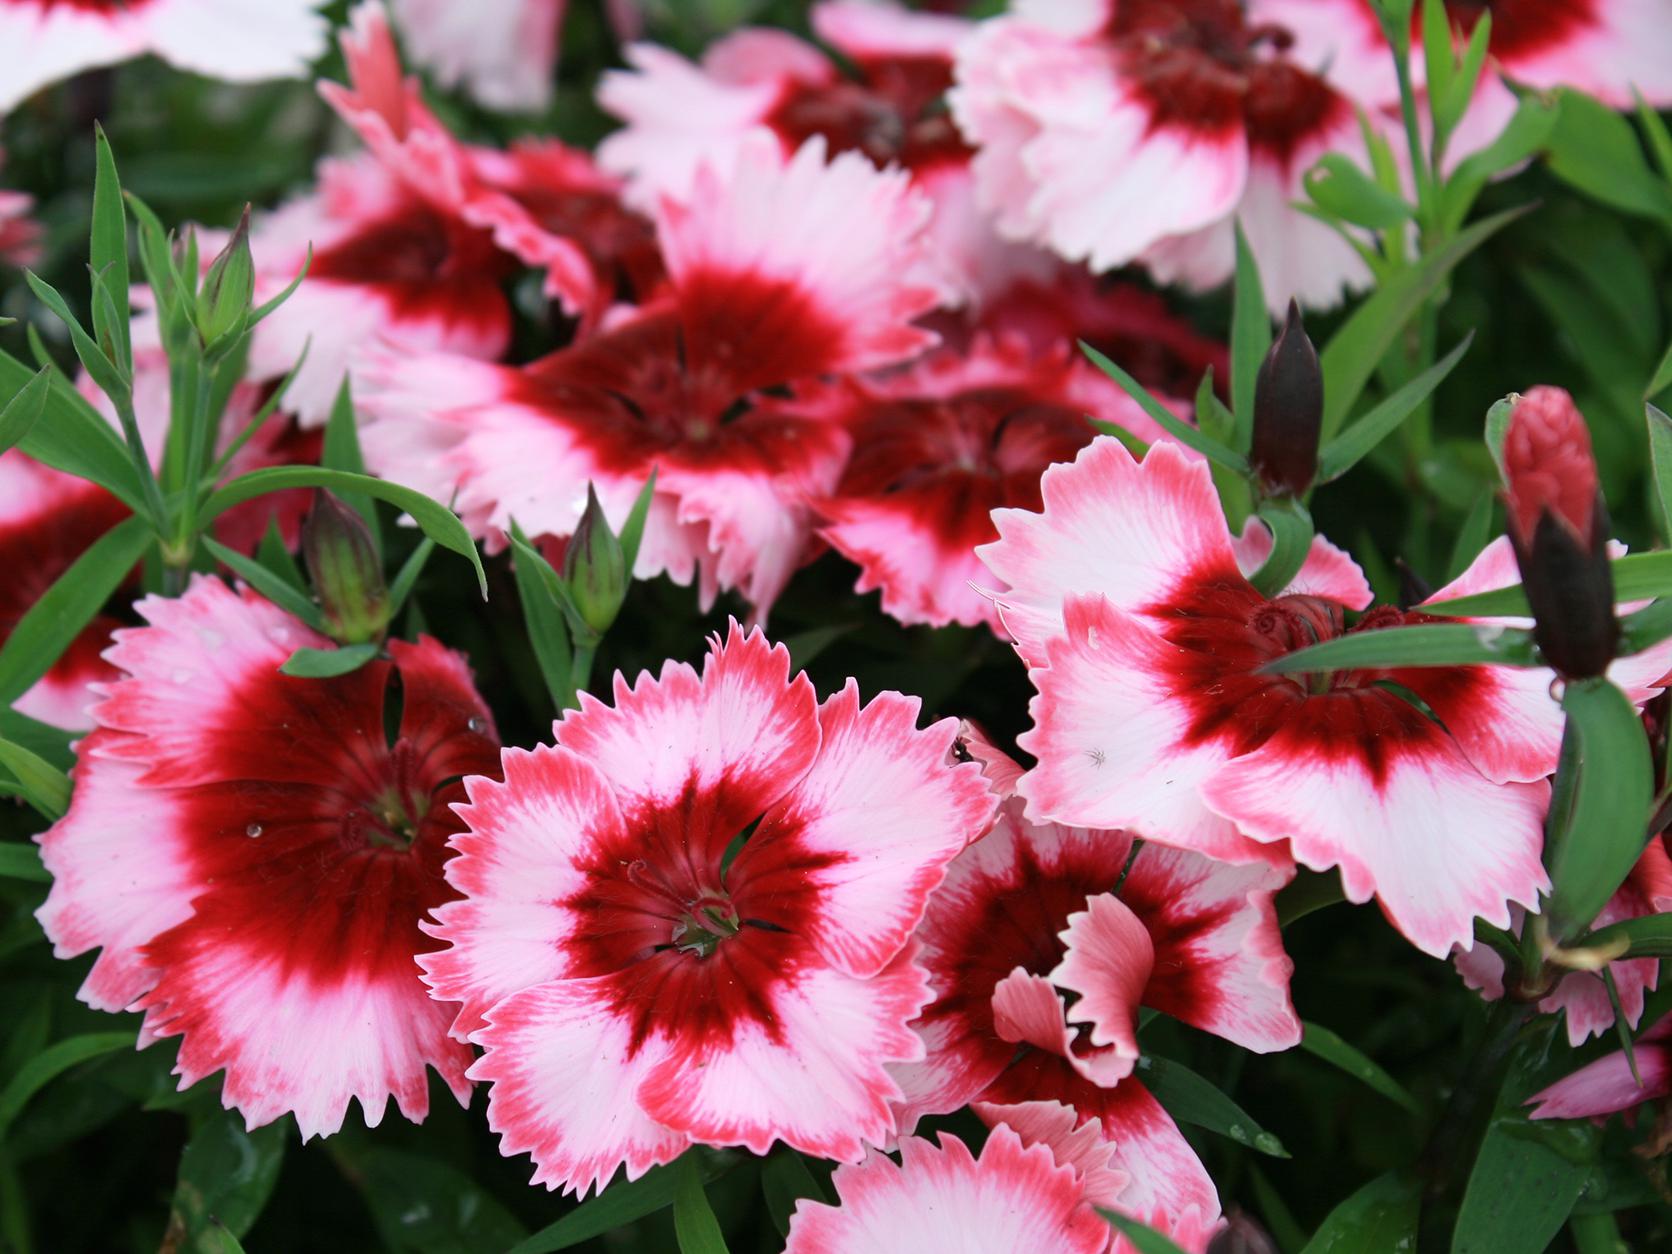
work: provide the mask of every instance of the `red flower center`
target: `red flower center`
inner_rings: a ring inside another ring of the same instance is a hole
[[[405,315],[428,312],[457,317],[461,311],[488,303],[496,307],[503,304],[498,280],[514,268],[514,261],[495,247],[489,232],[469,227],[418,202],[367,223],[347,237],[315,253],[309,274],[313,278],[374,287],[386,293]]]
[[[798,81],[790,85],[766,122],[790,148],[798,148],[809,136],[823,135],[833,153],[860,151],[880,167],[893,163],[914,170],[940,162],[963,162],[971,154],[939,100],[951,83],[951,65],[942,57],[903,57],[884,61],[869,61],[859,65],[860,80],[818,85]]]
[[[1491,51],[1497,56],[1513,58],[1530,55],[1559,46],[1585,29],[1596,25],[1599,0],[1447,0],[1447,10],[1466,38],[1485,13],[1492,15]],[[1420,30],[1421,5],[1413,14],[1413,31]]]

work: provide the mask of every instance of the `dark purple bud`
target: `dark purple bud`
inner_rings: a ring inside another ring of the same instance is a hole
[[[1250,461],[1266,492],[1271,495],[1300,495],[1309,488],[1316,473],[1323,408],[1323,380],[1317,354],[1302,325],[1298,304],[1291,300],[1284,325],[1260,367],[1256,383]]]
[[[1225,1227],[1215,1234],[1206,1247],[1208,1254],[1278,1254],[1278,1246],[1263,1227],[1245,1212],[1234,1209],[1230,1214]]]
[[[1601,493],[1595,496],[1586,539],[1575,531],[1567,518],[1548,508],[1540,513],[1529,544],[1525,544],[1512,526],[1511,535],[1525,591],[1534,616],[1534,637],[1546,661],[1565,679],[1583,679],[1602,675],[1615,656],[1620,634],[1614,608],[1614,592],[1606,539],[1610,527]]]

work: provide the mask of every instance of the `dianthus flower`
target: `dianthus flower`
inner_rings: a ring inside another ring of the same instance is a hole
[[[613,708],[588,696],[556,726],[556,747],[506,751],[503,784],[473,779],[448,879],[464,899],[439,908],[432,934],[451,947],[420,957],[436,998],[462,1003],[453,1031],[485,1048],[470,1078],[493,1081],[488,1115],[507,1155],[530,1153],[537,1181],[583,1194],[625,1165],[630,1179],[697,1142],[766,1151],[775,1139],[810,1154],[850,1161],[894,1136],[892,1106],[901,1095],[886,1066],[922,1056],[909,1025],[930,994],[909,939],[948,862],[985,827],[992,804],[977,767],[947,763],[955,726],[950,720],[917,730],[918,702],[888,691],[862,706],[853,682],[820,705],[806,676],[790,678],[788,651],[733,626],[726,642],[714,640],[702,672],[673,661],[631,687],[618,674]]]
[[[432,72],[443,88],[461,88],[487,108],[505,111],[539,111],[550,104],[567,0],[477,0],[465,5],[452,0],[393,0],[394,12],[413,61]],[[614,0],[611,12],[621,6]]]
[[[136,607],[149,625],[118,631],[106,659],[122,673],[93,711],[96,728],[79,746],[70,810],[39,841],[54,886],[37,916],[61,958],[101,948],[79,996],[98,1010],[144,1012],[140,1044],[178,1035],[181,1088],[224,1068],[223,1101],[254,1127],[292,1111],[304,1138],[339,1129],[350,1098],[358,1098],[368,1125],[380,1120],[390,1096],[411,1119],[428,1111],[427,1064],[464,1100],[470,1050],[447,1036],[448,1012],[427,997],[413,956],[436,945],[417,926],[425,912],[455,895],[441,876],[463,775],[497,772],[497,736],[463,659],[431,639],[389,645],[389,657],[330,680],[290,677],[277,670],[298,646],[329,647],[329,642],[254,594],[199,576],[181,599],[147,597]]]

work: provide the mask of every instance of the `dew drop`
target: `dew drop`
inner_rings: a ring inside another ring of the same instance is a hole
[[[210,629],[199,629],[197,633],[201,643],[208,649],[218,649],[224,644],[225,638],[220,632]]]
[[[281,625],[270,627],[267,633],[270,639],[278,643],[285,643],[289,641],[291,637],[291,632],[288,627]]]
[[[486,729],[486,721],[479,717],[471,717],[467,723],[467,730],[473,733],[483,733]]]
[[[252,823],[246,826],[245,831],[246,836],[252,838],[257,838],[263,835],[263,828],[260,824]]]

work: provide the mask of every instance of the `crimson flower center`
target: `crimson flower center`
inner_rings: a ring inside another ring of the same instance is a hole
[[[939,98],[951,82],[950,64],[942,58],[902,58],[863,66],[866,82],[841,81],[822,85],[798,84],[785,95],[766,121],[792,148],[814,135],[824,136],[834,153],[857,150],[881,167],[895,162],[912,169],[940,160],[961,160],[969,154]]]

